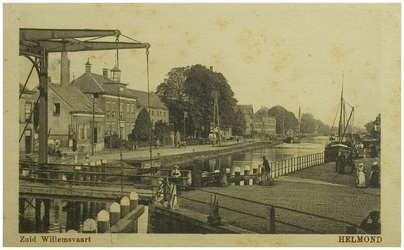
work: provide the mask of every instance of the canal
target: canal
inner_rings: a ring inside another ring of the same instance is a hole
[[[225,168],[230,175],[234,175],[237,170],[243,172],[262,163],[262,156],[266,156],[269,162],[273,162],[311,154],[323,152],[327,137],[315,137],[302,140],[301,143],[289,144],[285,143],[270,147],[256,149],[246,152],[241,152],[194,162],[190,164],[179,165],[183,176],[190,176],[203,175],[207,173],[220,172],[220,168]],[[56,233],[64,233],[73,230],[80,233],[82,229],[82,223],[88,218],[96,219],[96,215],[103,209],[108,210],[112,202],[94,202],[70,201],[57,199],[47,200],[49,208],[49,222],[35,223],[35,217],[45,218],[44,202],[42,202],[40,211],[41,215],[36,214],[35,203],[33,198],[30,203],[25,201],[25,209],[23,217],[20,214],[20,225],[19,227],[20,233],[37,233],[41,232]],[[147,207],[145,214],[139,218],[139,233],[146,233],[147,227]],[[200,187],[207,183],[196,182],[193,177],[189,185]],[[165,174],[168,174],[170,170],[166,169]]]

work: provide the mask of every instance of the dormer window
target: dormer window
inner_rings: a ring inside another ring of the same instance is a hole
[[[115,67],[111,69],[111,76],[114,83],[120,83],[121,74],[121,70],[116,66]]]

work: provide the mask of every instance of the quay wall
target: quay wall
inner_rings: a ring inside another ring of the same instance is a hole
[[[219,148],[215,147],[216,148],[212,147],[212,150],[179,154],[164,156],[161,157],[161,162],[165,169],[177,164],[179,165],[183,165],[191,163],[194,161],[202,161],[210,158],[222,156],[226,155],[240,152],[244,152],[260,148],[268,147],[279,144],[279,142],[251,142],[247,144],[243,143],[233,145],[225,146]]]

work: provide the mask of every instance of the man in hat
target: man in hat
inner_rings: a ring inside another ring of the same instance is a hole
[[[180,195],[181,193],[181,183],[182,185],[181,172],[179,171],[179,167],[178,165],[174,165],[174,170],[171,172],[172,182],[176,184],[177,186],[177,195]]]
[[[270,166],[268,161],[264,155],[263,158],[263,164],[262,162],[264,173],[264,180],[261,181],[270,181]]]

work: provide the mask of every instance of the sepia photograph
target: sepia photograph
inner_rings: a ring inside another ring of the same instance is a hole
[[[401,246],[401,116],[401,4],[293,3],[120,3],[3,3],[3,138],[3,172],[4,246],[33,247],[155,246],[252,247],[386,247]]]

